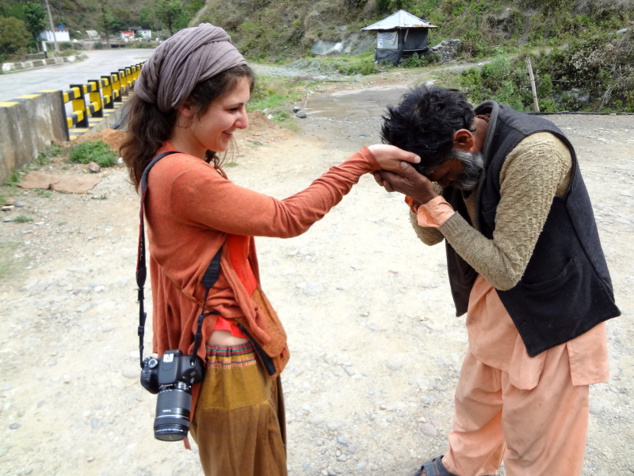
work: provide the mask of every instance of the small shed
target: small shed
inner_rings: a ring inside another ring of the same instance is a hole
[[[412,55],[415,53],[422,53],[427,51],[427,42],[429,29],[438,27],[403,10],[400,10],[383,20],[363,28],[362,31],[377,31],[377,44],[375,56],[375,61],[380,62],[390,62],[397,65],[401,59]]]

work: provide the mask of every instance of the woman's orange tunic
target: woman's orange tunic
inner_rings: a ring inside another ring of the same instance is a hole
[[[253,237],[260,236],[287,238],[297,236],[307,231],[312,224],[319,220],[346,195],[363,174],[381,169],[372,153],[365,147],[340,165],[332,167],[303,190],[285,199],[281,200],[238,186],[223,176],[211,165],[198,158],[182,153],[173,154],[159,161],[150,172],[145,206],[149,244],[153,326],[153,351],[161,355],[167,350],[180,349],[185,355],[193,351],[193,339],[204,294],[201,278],[218,249],[225,244],[228,234],[250,236],[249,261],[256,278],[259,283],[258,267]],[[223,246],[221,273],[206,302],[207,310],[217,310],[224,318],[246,318],[250,332],[263,343],[272,339],[267,330],[267,315],[251,298],[231,264],[227,246]],[[203,326],[203,342],[208,341],[217,319],[211,314],[205,320]],[[175,150],[168,142],[158,153]],[[205,358],[205,345],[198,348],[199,357]],[[195,400],[199,389],[195,387],[191,390]]]

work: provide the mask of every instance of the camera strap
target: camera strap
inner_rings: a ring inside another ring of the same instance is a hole
[[[136,275],[136,280],[138,287],[139,317],[138,335],[139,337],[139,351],[141,368],[143,368],[143,358],[145,325],[147,314],[144,309],[144,286],[147,276],[144,222],[144,207],[148,186],[148,175],[150,170],[158,161],[171,154],[179,152],[175,151],[168,151],[160,154],[153,158],[151,162],[145,168],[141,178],[141,186],[140,219]],[[201,281],[205,289],[205,295],[203,300],[201,313],[198,318],[197,331],[195,335],[194,349],[192,355],[195,358],[202,336],[202,324],[205,316],[212,314],[218,314],[217,310],[205,313],[205,303],[207,299],[209,291],[213,286],[218,278],[220,270],[220,260],[222,252],[222,246],[217,252],[211,261]]]
[[[139,320],[138,332],[139,340],[140,364],[143,369],[143,347],[144,330],[147,314],[144,309],[144,285],[147,277],[145,237],[144,224],[144,205],[147,192],[148,180],[148,175],[151,168],[161,159],[171,154],[177,152],[174,151],[162,153],[153,158],[151,162],[145,168],[141,178],[140,224],[139,229],[136,277],[136,281],[138,286]]]

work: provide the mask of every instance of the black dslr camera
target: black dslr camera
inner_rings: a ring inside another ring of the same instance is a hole
[[[195,355],[189,355],[183,356],[180,350],[169,350],[161,358],[149,357],[144,360],[140,380],[143,387],[151,393],[158,395],[154,425],[155,439],[166,441],[178,441],[186,438],[190,426],[191,398],[191,385],[203,381],[203,363],[201,358]]]

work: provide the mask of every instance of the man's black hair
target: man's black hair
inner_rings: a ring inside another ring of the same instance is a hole
[[[460,129],[470,130],[475,115],[473,106],[469,103],[460,91],[438,87],[429,87],[422,85],[412,89],[402,97],[400,104],[396,107],[388,106],[388,115],[383,117],[384,121],[381,133],[383,142],[391,144],[410,152],[415,153],[421,157],[421,163],[414,165],[421,174],[426,174],[449,158],[453,145],[453,134]]]

